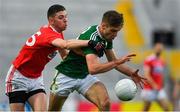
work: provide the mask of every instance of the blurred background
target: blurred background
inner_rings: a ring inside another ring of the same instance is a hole
[[[143,74],[143,62],[146,56],[152,52],[152,47],[154,43],[160,41],[165,44],[165,50],[163,53],[163,57],[165,60],[167,65],[165,75],[165,89],[171,102],[173,95],[173,83],[175,79],[179,78],[180,72],[180,37],[180,12],[179,14],[180,6],[180,0],[0,0],[0,85],[0,110],[4,111],[9,110],[8,103],[8,99],[5,95],[5,78],[12,61],[17,55],[20,49],[24,44],[27,38],[29,37],[39,30],[40,26],[47,24],[47,19],[46,14],[49,7],[54,4],[60,4],[66,7],[68,14],[68,27],[65,32],[65,39],[71,39],[75,38],[84,30],[91,25],[99,24],[103,14],[106,10],[114,9],[124,14],[125,23],[123,28],[114,42],[114,48],[118,56],[122,56],[130,52],[136,53],[138,55],[127,65],[140,69],[140,73]],[[131,102],[121,102],[116,96],[113,89],[118,80],[126,77],[124,75],[114,70],[103,74],[97,75],[97,77],[104,83],[108,90],[112,103],[111,110],[123,111],[132,110],[142,110],[143,104],[140,95],[141,89],[139,88],[136,96]],[[62,110],[77,111],[86,110],[90,111],[97,110],[95,106],[87,101],[80,95],[75,92],[69,97]],[[43,72],[44,76],[44,82],[46,87],[47,95],[49,95],[49,88],[55,72],[54,68],[61,60],[57,55],[46,67]],[[151,110],[163,110],[155,103],[153,103]],[[106,61],[106,57],[103,57],[102,62]]]

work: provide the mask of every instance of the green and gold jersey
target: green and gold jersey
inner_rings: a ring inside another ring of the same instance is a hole
[[[70,53],[68,55],[56,68],[58,71],[59,72],[67,76],[74,78],[80,78],[80,79],[84,78],[89,74],[87,65],[85,56],[82,56],[77,54],[72,51],[70,51]],[[104,39],[100,34],[97,25],[95,25],[88,28],[88,29],[81,33],[79,37],[77,38],[80,40],[93,40],[99,42],[103,42],[105,46],[105,49],[112,49],[112,42],[109,42]],[[85,55],[90,54],[96,54],[96,52],[92,49],[89,47],[82,47],[81,49]]]

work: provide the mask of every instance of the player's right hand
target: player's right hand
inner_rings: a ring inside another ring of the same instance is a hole
[[[122,64],[131,60],[132,58],[133,57],[137,55],[132,53],[130,54],[129,54],[120,58],[114,62],[118,65],[121,64]]]
[[[143,85],[147,83],[148,83],[146,78],[142,76],[139,74],[138,73],[139,69],[136,70],[136,71],[131,74],[130,73],[132,80],[137,84],[135,85],[139,85],[143,90]]]

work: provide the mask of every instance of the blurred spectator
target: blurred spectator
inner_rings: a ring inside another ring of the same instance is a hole
[[[148,83],[149,84],[145,84],[141,94],[142,98],[144,102],[144,106],[143,110],[146,111],[148,111],[150,108],[151,104],[153,101],[157,101],[157,102],[163,109],[163,110],[167,111],[169,110],[167,96],[164,89],[164,72],[165,64],[164,60],[161,59],[161,54],[163,50],[163,44],[161,43],[156,43],[154,46],[154,53],[147,57],[144,62],[144,72],[146,79],[147,77]]]
[[[174,86],[173,95],[173,110],[176,111],[180,111],[180,77],[173,82],[175,82]]]

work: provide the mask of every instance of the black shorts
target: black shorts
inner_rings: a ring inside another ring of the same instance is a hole
[[[45,90],[41,89],[37,89],[37,90],[32,91],[28,93],[25,91],[17,91],[8,93],[8,95],[7,96],[9,97],[9,101],[10,105],[12,103],[24,103],[24,105],[26,101],[32,96],[38,93],[42,93],[41,92],[46,94]]]

